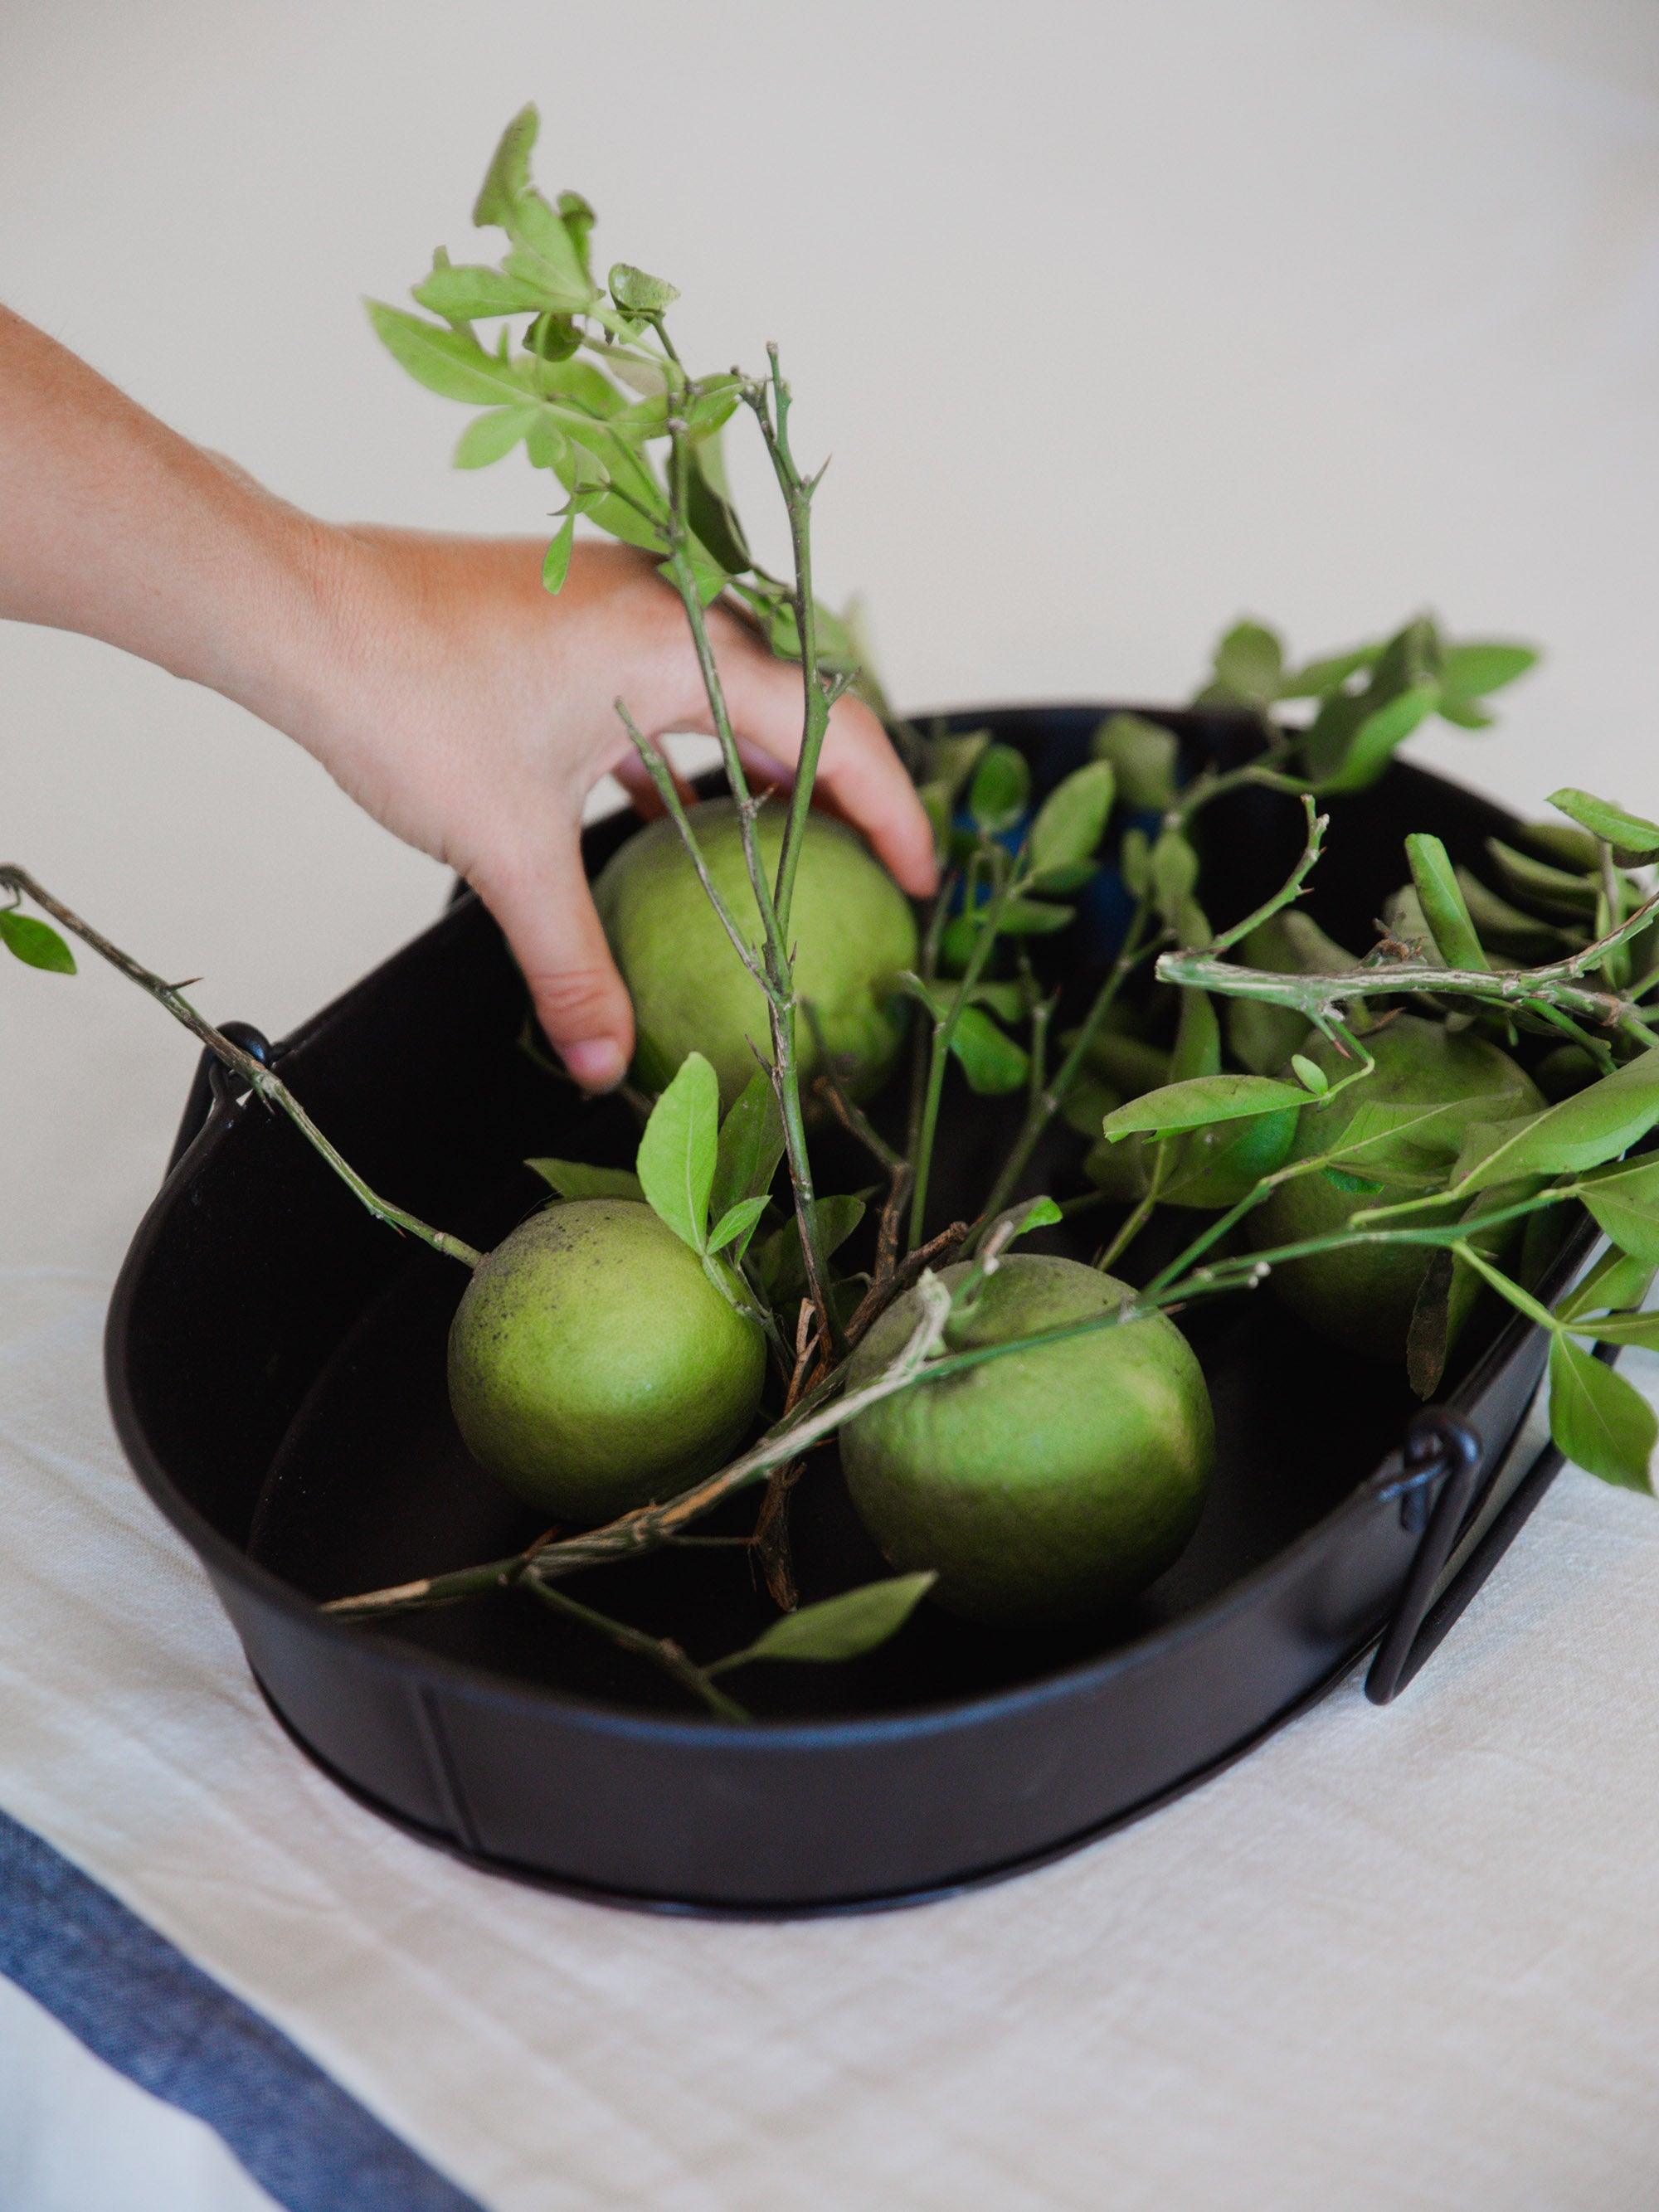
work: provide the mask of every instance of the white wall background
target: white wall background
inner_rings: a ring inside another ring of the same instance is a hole
[[[539,527],[548,496],[520,463],[481,476],[447,470],[461,413],[408,384],[370,339],[359,295],[400,295],[440,239],[461,247],[476,181],[500,125],[527,95],[543,105],[546,180],[580,185],[601,210],[601,247],[672,276],[696,357],[757,360],[768,337],[786,344],[803,437],[836,456],[821,512],[821,574],[832,593],[863,593],[895,695],[911,707],[1015,696],[1180,696],[1221,623],[1255,609],[1320,647],[1431,604],[1454,625],[1537,637],[1552,655],[1490,740],[1437,735],[1423,750],[1517,801],[1535,803],[1563,772],[1655,805],[1653,586],[1659,571],[1659,26],[1646,0],[1189,0],[943,9],[906,0],[573,7],[564,0],[15,1],[0,21],[0,293],[172,421],[319,512],[485,530]],[[441,889],[435,870],[356,815],[312,763],[228,704],[83,641],[15,629],[0,635],[0,842],[172,973],[206,973],[204,1006],[279,1030],[428,918]],[[26,1256],[112,1261],[155,1164],[191,1048],[111,978],[61,986],[17,973],[0,981],[0,1125],[33,1130],[0,1155],[0,1193],[54,1175],[62,1202]]]

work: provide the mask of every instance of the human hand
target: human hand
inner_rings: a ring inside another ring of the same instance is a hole
[[[647,556],[615,544],[580,544],[557,599],[543,588],[539,542],[458,538],[378,528],[321,531],[317,561],[319,591],[333,643],[301,696],[270,714],[312,751],[354,798],[397,835],[456,868],[491,908],[524,971],[540,1024],[580,1085],[602,1090],[620,1080],[633,1051],[633,1014],[592,903],[579,849],[582,805],[597,781],[612,772],[647,812],[656,801],[614,708],[619,694],[647,738],[713,727],[684,611]],[[851,696],[836,705],[815,789],[865,836],[908,892],[926,896],[936,878],[931,832],[910,782],[873,714]],[[780,661],[739,618],[716,605],[708,625],[738,746],[752,781],[787,783],[801,744],[802,696],[799,666]]]

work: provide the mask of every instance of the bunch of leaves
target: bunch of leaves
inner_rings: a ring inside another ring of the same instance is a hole
[[[721,431],[742,402],[744,379],[735,371],[689,375],[667,336],[666,314],[680,295],[673,284],[623,261],[597,275],[591,254],[595,212],[581,193],[565,190],[550,203],[530,174],[539,118],[530,105],[506,129],[472,210],[476,227],[502,234],[494,258],[454,262],[442,248],[410,293],[422,313],[371,301],[368,313],[382,343],[413,379],[439,396],[481,409],[462,434],[453,457],[459,468],[483,468],[521,449],[533,467],[549,471],[566,494],[543,573],[548,589],[557,592],[568,574],[578,516],[609,535],[665,560],[680,534],[705,604],[725,592],[747,607],[781,656],[799,657],[801,647],[792,586],[758,561],[735,507],[721,457]],[[828,607],[816,605],[816,657],[825,668],[854,670],[859,659],[848,624]],[[684,425],[684,523],[675,522],[665,457],[674,422]]]
[[[1419,614],[1390,636],[1292,666],[1279,634],[1255,619],[1238,622],[1218,641],[1209,678],[1194,702],[1243,709],[1260,719],[1273,759],[1291,784],[1323,796],[1364,790],[1381,775],[1401,744],[1432,715],[1473,731],[1491,726],[1490,696],[1528,672],[1538,655],[1525,645],[1494,641],[1448,641],[1431,617]]]

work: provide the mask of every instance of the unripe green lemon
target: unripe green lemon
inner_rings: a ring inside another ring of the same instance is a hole
[[[477,1267],[452,1323],[447,1355],[450,1400],[465,1442],[479,1463],[551,1520],[589,1525],[673,1493],[727,1459],[753,1420],[765,1376],[764,1339],[710,1283],[699,1258],[643,1202],[593,1198],[552,1205],[520,1224]]]
[[[1033,1624],[1072,1620],[1097,1613],[1141,1589],[1171,1564],[1194,1533],[1214,1460],[1214,1423],[1207,1389],[1195,1356],[1172,1322],[1155,1316],[989,1360],[936,1382],[921,1383],[874,1404],[842,1431],[842,1454],[851,1498],[870,1533],[896,1569],[938,1571],[934,1595],[949,1608],[981,1621]],[[950,1348],[959,1351],[1005,1341],[1108,1313],[1133,1294],[1117,1279],[1063,1257],[1010,1255],[983,1284],[970,1316],[952,1324]],[[848,1389],[869,1382],[902,1346],[920,1316],[915,1291],[884,1313],[849,1362]],[[966,1262],[944,1271],[940,1280],[951,1287],[969,1272]]]
[[[594,884],[594,896],[616,960],[633,1000],[637,1028],[635,1074],[647,1090],[661,1091],[691,1050],[702,1052],[717,1071],[723,1104],[728,1107],[756,1071],[755,1047],[771,1056],[764,994],[738,958],[672,821],[663,817],[642,829],[612,857]],[[871,1095],[890,1071],[902,1034],[903,1001],[896,1000],[897,979],[918,962],[915,915],[901,890],[854,831],[814,812],[801,843],[789,921],[796,991],[811,1002],[830,1054],[852,1096]],[[690,817],[712,881],[748,941],[758,948],[763,935],[743,851],[738,812],[733,801],[716,799],[696,806]],[[761,813],[755,829],[768,879],[775,882],[785,813],[779,804]],[[796,1050],[803,1074],[811,1074],[819,1057],[810,1025],[799,1022]]]
[[[1302,1110],[1290,1161],[1332,1150],[1364,1102],[1432,1105],[1483,1096],[1494,1097],[1492,1121],[1542,1108],[1543,1097],[1527,1074],[1503,1050],[1469,1032],[1453,1033],[1435,1021],[1404,1013],[1364,1040],[1376,1070],[1322,1109]],[[1276,1266],[1268,1280],[1283,1302],[1322,1334],[1360,1353],[1390,1361],[1403,1359],[1413,1310],[1433,1255],[1425,1247],[1359,1245]],[[1285,1245],[1338,1232],[1360,1208],[1387,1203],[1386,1196],[1345,1192],[1316,1170],[1279,1187],[1250,1218],[1248,1234],[1257,1248]],[[1302,1051],[1334,1079],[1352,1066],[1328,1040],[1310,1037]],[[1519,1224],[1480,1237],[1481,1249],[1500,1253],[1514,1243]]]

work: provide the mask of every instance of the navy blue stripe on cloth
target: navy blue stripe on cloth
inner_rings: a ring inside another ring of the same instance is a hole
[[[291,2041],[40,1838],[0,1812],[0,1968],[93,2052],[147,2092],[212,2128],[252,2179],[287,2212],[482,2212],[476,2201],[437,2172],[311,2061]]]

